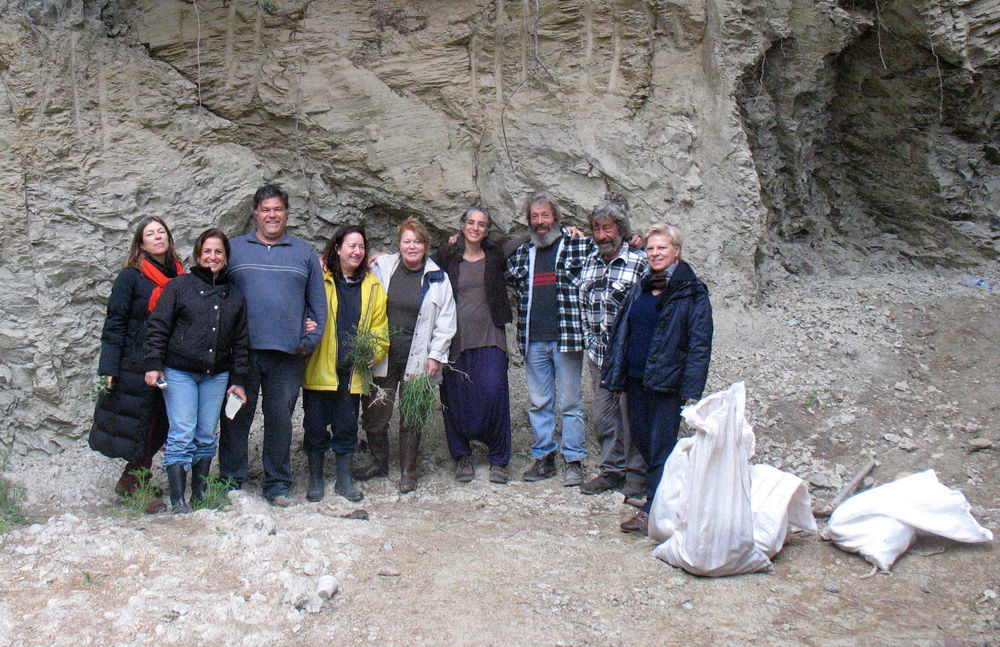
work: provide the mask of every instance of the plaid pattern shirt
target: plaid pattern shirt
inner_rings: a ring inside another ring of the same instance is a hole
[[[590,238],[572,238],[563,227],[561,237],[555,244],[559,245],[555,265],[559,340],[557,349],[561,352],[577,352],[584,350],[584,335],[578,281],[579,276],[587,257],[597,249]],[[528,320],[530,316],[535,252],[535,245],[529,241],[519,246],[508,260],[504,277],[516,293],[518,314],[517,323],[517,339],[521,354],[526,355]]]
[[[614,259],[606,261],[596,249],[587,259],[578,280],[581,300],[584,331],[585,347],[589,358],[599,367],[603,366],[604,355],[620,311],[633,285],[640,280],[649,267],[644,252],[631,249],[625,241],[621,249]]]

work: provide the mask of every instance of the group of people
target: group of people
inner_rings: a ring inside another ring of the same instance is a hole
[[[558,202],[545,191],[530,196],[524,209],[530,236],[513,242],[491,234],[492,220],[487,210],[475,206],[460,216],[460,231],[431,254],[427,227],[410,217],[397,226],[397,253],[373,255],[363,226],[338,227],[319,258],[310,245],[286,232],[290,200],[278,185],[263,185],[253,197],[255,230],[231,240],[220,230],[211,228],[196,238],[193,267],[186,274],[165,221],[155,216],[141,220],[109,298],[98,373],[110,388],[98,401],[90,442],[94,450],[129,461],[115,488],[121,495],[136,490],[162,445],[172,511],[183,513],[202,498],[214,455],[219,455],[219,478],[239,489],[248,478],[248,437],[259,397],[263,416],[263,495],[273,506],[290,506],[292,415],[302,388],[303,442],[309,469],[307,501],[324,499],[326,453],[334,451],[336,493],[353,502],[364,498],[355,482],[389,475],[389,425],[398,391],[409,381],[423,375],[440,387],[445,432],[457,482],[475,479],[470,442],[487,445],[490,482],[506,483],[512,453],[506,327],[514,318],[507,287],[516,296],[517,343],[525,362],[534,462],[521,478],[536,481],[556,476],[560,449],[565,463],[563,482],[589,495],[620,488],[642,509],[621,528],[645,533],[648,509],[679,428],[681,406],[700,397],[707,377],[713,333],[708,289],[681,258],[681,234],[673,225],[654,225],[642,240],[631,235],[627,205],[619,197],[599,204],[590,215],[592,238],[563,225]],[[400,493],[416,489],[421,428],[399,416]],[[590,370],[595,428],[601,451],[596,477],[586,481],[582,364]],[[366,465],[356,461],[359,416],[371,456]],[[556,440],[556,396],[561,419],[561,446]],[[147,511],[165,510],[166,503],[154,498]]]

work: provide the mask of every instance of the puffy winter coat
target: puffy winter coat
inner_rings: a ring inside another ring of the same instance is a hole
[[[305,368],[302,387],[308,390],[335,391],[340,387],[336,369],[338,361],[338,333],[337,329],[338,297],[335,276],[327,270],[323,272],[328,308],[325,330],[318,345],[310,356]],[[380,361],[387,355],[389,344],[389,329],[386,308],[387,296],[380,283],[371,272],[367,272],[360,286],[361,296],[361,312],[358,331],[370,331],[380,335],[382,341],[375,353],[375,359]],[[350,389],[351,393],[360,394],[363,390],[360,376],[353,372]]]
[[[249,338],[244,297],[241,291],[231,282],[225,270],[215,277],[209,269],[195,265],[189,273],[170,281],[165,287],[149,321],[144,350],[144,371],[162,370],[164,366],[191,373],[213,375],[225,371],[231,371],[231,384],[243,385],[249,373]]]
[[[110,392],[99,397],[89,438],[91,448],[109,457],[137,461],[145,455],[145,444],[154,412],[163,412],[162,397],[158,389],[146,385],[144,381],[143,348],[146,337],[149,300],[155,285],[137,269],[129,267],[121,271],[114,282],[107,306],[107,313],[101,339],[101,352],[97,374],[113,377],[113,386]]]
[[[429,257],[425,262],[422,284],[422,298],[404,374],[404,380],[424,374],[426,359],[431,358],[443,364],[448,362],[451,341],[457,331],[457,320],[456,307],[450,282],[445,272]],[[372,272],[388,292],[390,279],[401,261],[398,253],[379,256],[372,266]],[[375,375],[386,376],[389,360],[385,358],[375,368]],[[437,383],[441,381],[443,371],[439,371],[433,381]]]
[[[679,393],[682,397],[696,400],[700,399],[707,379],[713,334],[713,321],[708,289],[686,262],[680,260],[667,284],[659,310],[644,370],[643,385],[647,389],[668,393]],[[613,392],[624,392],[628,367],[628,354],[627,343],[629,335],[628,314],[642,289],[649,290],[648,279],[652,273],[651,269],[643,279],[634,285],[618,317],[606,355],[602,373],[602,387]]]

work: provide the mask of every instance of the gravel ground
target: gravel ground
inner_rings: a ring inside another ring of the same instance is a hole
[[[634,512],[616,492],[588,498],[558,482],[489,484],[483,448],[477,450],[477,478],[468,486],[455,483],[440,435],[425,442],[424,476],[416,493],[400,497],[390,479],[363,485],[367,521],[343,518],[357,507],[332,494],[319,505],[304,502],[305,455],[295,453],[295,506],[280,511],[260,500],[254,482],[225,509],[182,516],[130,517],[110,493],[120,466],[80,446],[56,456],[13,456],[7,474],[29,490],[25,510],[34,522],[0,538],[0,645],[131,645],[135,644],[310,645],[333,639],[339,644],[616,645],[651,644],[1000,645],[1000,573],[994,544],[967,546],[925,536],[896,563],[891,575],[875,574],[864,560],[813,537],[793,535],[775,561],[774,573],[711,579],[693,577],[652,557],[652,541],[620,533],[616,526]],[[768,286],[751,306],[716,303],[716,336],[709,392],[744,379],[748,394],[747,412],[757,436],[756,462],[768,463],[809,480],[815,508],[821,507],[870,457],[878,461],[868,486],[932,467],[943,483],[964,492],[979,523],[1000,531],[998,404],[1000,400],[1000,294],[959,285],[954,275],[921,271],[835,279],[790,278]],[[517,475],[530,464],[523,370],[515,361],[512,380],[515,459],[510,473]],[[336,576],[340,590],[327,602],[312,593],[324,573]],[[251,473],[259,478],[259,449]]]

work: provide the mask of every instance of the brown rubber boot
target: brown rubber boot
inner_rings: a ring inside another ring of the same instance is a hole
[[[372,461],[368,467],[354,470],[353,475],[355,480],[364,481],[379,477],[384,477],[388,475],[389,446],[387,434],[380,434],[368,432],[367,439]]]
[[[416,488],[418,475],[417,466],[420,436],[419,432],[407,431],[400,429],[400,456],[401,476],[399,484],[399,489],[400,493],[407,493],[412,491]]]

